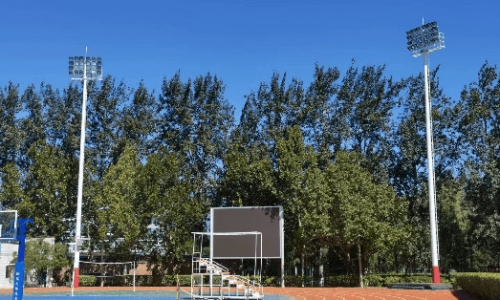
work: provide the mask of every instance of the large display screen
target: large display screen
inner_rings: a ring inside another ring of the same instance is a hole
[[[281,248],[283,229],[283,211],[281,206],[266,206],[264,207],[247,207],[211,208],[211,232],[214,233],[212,255],[213,258],[261,258],[261,235],[255,234],[216,235],[218,233],[234,233],[257,232],[262,233],[262,258],[281,258]]]

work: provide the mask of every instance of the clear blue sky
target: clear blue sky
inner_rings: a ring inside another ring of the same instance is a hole
[[[500,64],[500,0],[449,0],[445,1],[401,0],[285,0],[244,0],[120,1],[100,0],[74,1],[64,0],[8,1],[1,2],[0,33],[0,86],[6,86],[9,80],[20,84],[22,89],[31,84],[39,85],[43,81],[53,84],[56,88],[64,89],[71,81],[67,73],[69,56],[84,55],[86,45],[89,49],[89,56],[102,56],[105,74],[110,74],[134,88],[143,80],[148,88],[159,91],[164,77],[170,78],[179,69],[184,80],[209,72],[220,77],[226,84],[225,98],[235,107],[238,122],[245,95],[259,87],[260,82],[269,80],[274,71],[303,80],[307,87],[312,77],[315,63],[326,66],[337,66],[343,75],[354,58],[358,66],[387,64],[386,75],[399,78],[417,74],[422,71],[422,58],[414,59],[406,48],[406,31],[421,25],[423,17],[426,22],[437,21],[441,32],[445,33],[446,49],[431,55],[431,68],[441,65],[440,79],[447,95],[457,100],[463,86],[477,79],[477,73],[486,59],[492,64]]]

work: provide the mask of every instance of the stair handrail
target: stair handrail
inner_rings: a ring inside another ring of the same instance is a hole
[[[228,280],[231,277],[235,278],[245,283],[249,288],[249,289],[252,288],[252,290],[256,290],[261,293],[263,293],[263,289],[262,284],[254,280],[252,280],[247,277],[239,275],[232,274],[230,275],[224,275],[223,277],[223,281],[224,279]]]
[[[205,263],[207,267],[208,266],[212,266],[216,267],[217,270],[221,272],[229,272],[229,269],[226,267],[212,260],[205,258],[200,258],[194,261],[200,263]]]

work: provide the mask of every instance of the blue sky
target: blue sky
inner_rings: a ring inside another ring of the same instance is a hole
[[[306,87],[311,80],[315,64],[340,68],[342,76],[354,58],[358,67],[366,65],[387,65],[386,75],[399,78],[417,74],[422,71],[422,58],[414,59],[406,48],[406,31],[421,25],[424,17],[426,22],[437,21],[440,29],[445,35],[447,48],[431,55],[431,69],[441,64],[440,79],[446,94],[457,101],[464,85],[476,80],[479,69],[487,59],[492,65],[500,63],[499,17],[500,1],[494,0],[415,1],[398,0],[311,0],[307,1],[287,0],[253,0],[115,1],[83,1],[55,0],[19,1],[2,1],[0,23],[0,86],[5,87],[9,81],[20,84],[22,89],[31,84],[39,85],[43,80],[62,90],[71,82],[67,73],[69,56],[84,55],[86,45],[89,50],[88,56],[102,56],[104,72],[134,88],[143,80],[148,88],[159,91],[164,77],[169,78],[180,70],[183,81],[209,72],[220,77],[226,85],[225,97],[234,107],[238,119],[247,94],[258,89],[260,82],[270,80],[273,71],[303,80]]]

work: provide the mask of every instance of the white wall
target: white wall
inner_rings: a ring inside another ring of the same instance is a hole
[[[12,279],[14,268],[14,263],[10,263],[14,258],[14,252],[18,252],[18,243],[6,243],[2,242],[0,248],[1,246],[0,253],[0,288],[13,288],[13,277]],[[6,278],[7,272],[7,267],[10,266],[11,271],[10,278]]]

